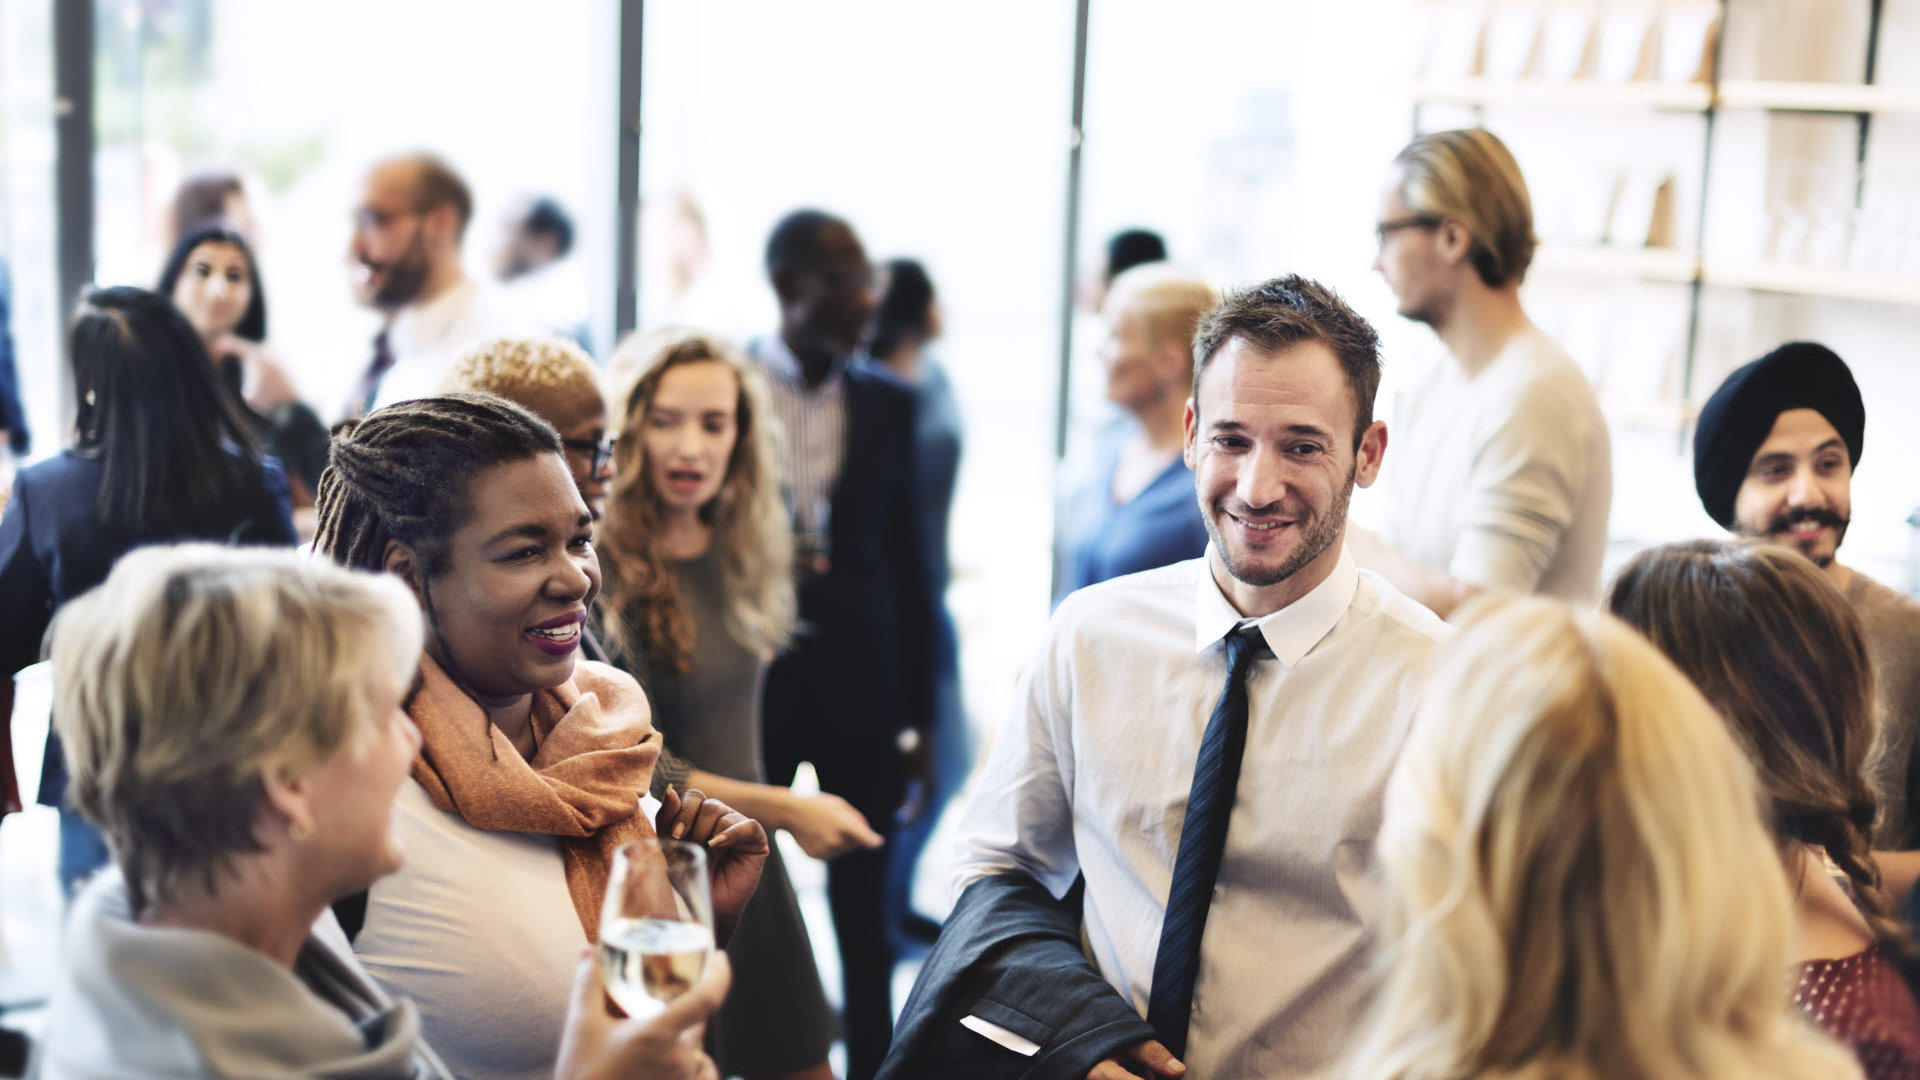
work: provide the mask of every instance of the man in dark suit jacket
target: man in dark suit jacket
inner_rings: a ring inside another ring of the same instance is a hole
[[[800,760],[813,762],[823,789],[846,798],[883,837],[891,834],[910,774],[924,771],[924,734],[933,712],[933,606],[915,486],[915,397],[909,388],[863,365],[852,364],[874,304],[872,271],[859,240],[846,222],[820,211],[800,210],[780,221],[767,244],[767,270],[782,308],[780,333],[749,346],[766,373],[782,437],[784,483],[795,526],[800,627],[793,645],[769,670],[764,703],[765,752],[770,783],[789,783]],[[886,854],[883,848],[841,855],[828,866],[828,887],[842,963],[849,1080],[866,1080],[876,1072],[890,1042],[892,1017],[889,987],[894,959],[883,908]]]

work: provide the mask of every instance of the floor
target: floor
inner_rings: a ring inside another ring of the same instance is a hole
[[[0,1024],[37,1034],[44,1012],[44,1003],[57,960],[60,902],[56,877],[57,817],[51,809],[35,805],[0,820]],[[779,837],[810,930],[829,999],[839,999],[839,966],[824,891],[825,865],[806,856],[787,836]],[[45,664],[24,670],[17,679],[12,747],[22,790],[30,798],[36,787],[51,691]],[[947,888],[951,843],[945,827],[933,836],[917,870],[915,908],[930,916],[942,917],[951,906]],[[895,972],[894,1001],[896,1010],[905,1001],[920,967],[918,958],[903,961]],[[840,1046],[835,1046],[833,1061],[837,1073],[845,1066]],[[813,780],[804,770],[797,787],[806,788]]]

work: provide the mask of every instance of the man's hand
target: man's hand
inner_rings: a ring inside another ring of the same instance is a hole
[[[1155,1040],[1148,1040],[1098,1064],[1089,1073],[1086,1080],[1137,1080],[1142,1077],[1158,1080],[1174,1080],[1186,1074],[1186,1066],[1172,1055],[1165,1046]]]
[[[877,848],[885,842],[868,824],[864,816],[839,796],[823,792],[808,796],[794,795],[787,807],[781,824],[800,845],[807,855],[816,859],[827,859],[856,850]]]
[[[555,1074],[557,1080],[719,1080],[716,1065],[701,1049],[705,1021],[724,1001],[730,982],[730,967],[724,950],[711,953],[704,974],[692,988],[650,1019],[615,1020],[608,1012],[604,985],[591,948],[583,951],[577,971]]]
[[[655,822],[660,836],[700,844],[707,849],[717,944],[724,945],[756,887],[770,846],[764,826],[694,788],[678,794],[669,787]]]

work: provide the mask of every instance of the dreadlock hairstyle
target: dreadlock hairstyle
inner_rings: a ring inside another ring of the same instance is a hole
[[[1609,591],[1608,607],[1664,652],[1720,713],[1757,768],[1772,809],[1775,834],[1786,855],[1799,843],[1821,850],[1848,876],[1855,902],[1881,944],[1900,957],[1912,955],[1910,936],[1894,917],[1868,844],[1878,805],[1866,773],[1874,732],[1871,667],[1859,619],[1842,595],[1809,560],[1789,549],[1740,540],[1694,540],[1664,545],[1641,553],[1623,568]]]
[[[795,618],[790,527],[784,506],[770,410],[758,376],[738,352],[715,336],[695,330],[668,328],[624,342],[609,363],[608,396],[616,431],[615,470],[606,513],[597,537],[605,583],[600,598],[609,644],[616,652],[654,657],[684,672],[690,667],[695,640],[694,620],[680,593],[675,574],[659,542],[665,526],[646,454],[643,428],[662,379],[673,367],[702,362],[723,362],[737,379],[736,440],[720,492],[699,511],[702,520],[713,527],[727,603],[724,621],[729,633],[745,648],[768,656],[788,643]]]
[[[385,551],[390,540],[405,543],[417,554],[422,579],[434,578],[446,569],[449,542],[469,513],[468,483],[480,470],[563,450],[556,430],[530,412],[494,394],[456,393],[398,403],[335,427],[328,466],[321,476],[317,498],[319,526],[315,549],[344,566],[378,572],[384,569]]]
[[[168,299],[138,287],[89,289],[76,308],[70,328],[70,357],[79,404],[76,419],[79,452],[100,457],[105,469],[96,510],[102,523],[142,535],[174,535],[204,530],[232,516],[234,494],[259,485],[262,471],[260,452],[252,431],[223,390],[198,334]]]

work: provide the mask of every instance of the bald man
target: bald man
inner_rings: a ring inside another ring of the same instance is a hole
[[[429,153],[411,153],[386,159],[373,166],[365,176],[348,249],[350,280],[357,302],[382,312],[387,321],[372,343],[371,355],[346,404],[345,415],[355,416],[396,401],[432,395],[456,358],[469,348],[491,338],[534,336],[535,327],[520,319],[468,277],[461,265],[461,243],[473,213],[473,197],[464,180],[443,159]]]

